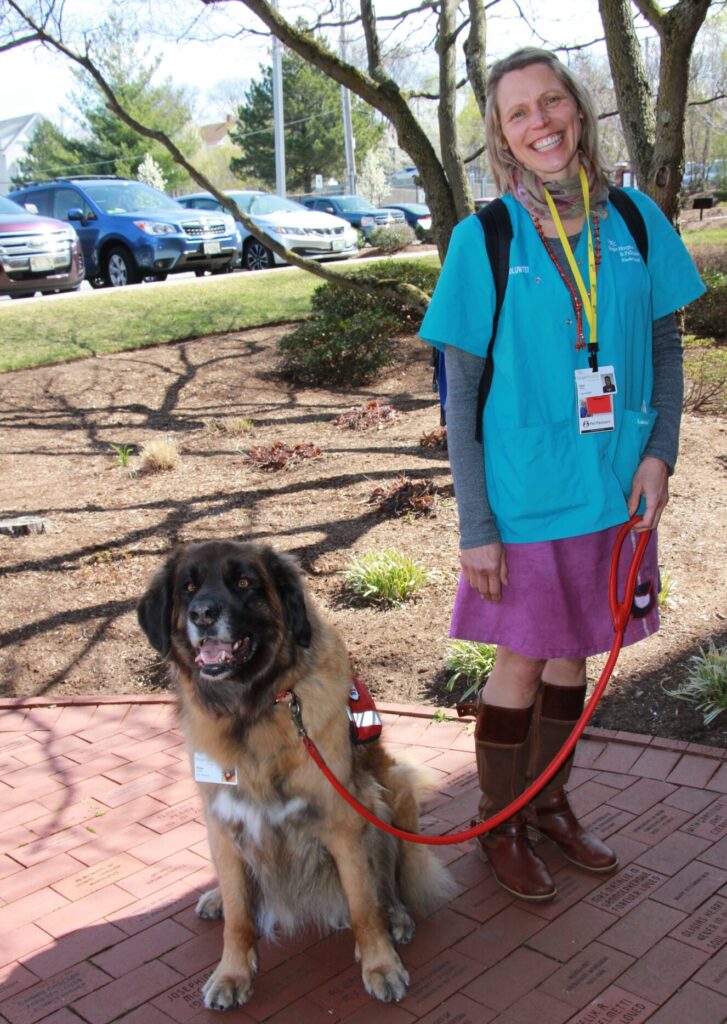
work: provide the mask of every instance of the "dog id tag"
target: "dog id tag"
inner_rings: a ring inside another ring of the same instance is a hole
[[[224,768],[201,752],[195,752],[193,768],[195,781],[199,782],[229,785],[237,785],[237,771],[235,767],[229,768]]]

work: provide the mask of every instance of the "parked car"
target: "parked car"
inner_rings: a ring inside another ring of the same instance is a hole
[[[387,203],[383,209],[390,209],[397,210],[403,213],[407,224],[414,230],[418,237],[422,238],[431,231],[431,216],[429,208],[425,204],[415,203]]]
[[[372,233],[377,227],[388,227],[405,223],[405,217],[401,211],[380,209],[361,197],[354,195],[328,195],[324,196],[308,196],[301,199],[302,204],[309,209],[343,218],[363,233],[368,241]]]
[[[325,213],[313,213],[297,202],[264,191],[231,190],[224,193],[245,213],[268,234],[279,239],[280,243],[298,255],[319,260],[352,256],[358,252],[358,238],[345,220]],[[285,264],[285,260],[252,235],[239,220],[236,224],[240,240],[242,266],[249,270],[259,270]],[[178,202],[191,210],[223,210],[224,206],[208,193],[204,192],[179,197]]]
[[[233,218],[227,214],[197,212],[193,215],[164,193],[139,181],[113,177],[76,177],[32,184],[10,193],[10,198],[32,210],[73,223],[80,240],[86,263],[86,275],[92,285],[117,287],[137,283],[143,279],[163,280],[168,274],[187,271],[221,273],[231,270],[239,256],[238,238]]]
[[[0,197],[0,295],[8,295],[13,299],[31,296],[39,292],[43,294],[78,290],[84,278],[84,259],[78,238],[72,227],[60,221],[30,213],[8,198]]]

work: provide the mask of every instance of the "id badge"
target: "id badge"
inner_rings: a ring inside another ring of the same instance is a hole
[[[228,785],[237,785],[237,771],[235,767],[225,769],[201,752],[195,752],[193,762],[194,779],[199,782]]]
[[[604,366],[595,372],[588,368],[575,370],[576,399],[579,428],[581,434],[613,430],[615,426],[613,396],[618,390],[613,366]]]

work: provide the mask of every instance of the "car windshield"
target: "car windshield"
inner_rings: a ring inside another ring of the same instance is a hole
[[[305,208],[298,203],[276,195],[265,194],[253,196],[248,211],[250,214],[263,215],[281,212],[299,212]]]
[[[29,212],[25,210],[20,206],[11,200],[4,197],[0,197],[0,214],[25,214]]]
[[[93,184],[84,184],[83,188],[104,213],[109,214],[135,213],[139,211],[180,212],[178,203],[163,193],[140,182],[113,182]]]
[[[370,203],[357,196],[344,196],[335,198],[341,210],[348,212],[352,212],[371,211],[373,208]]]

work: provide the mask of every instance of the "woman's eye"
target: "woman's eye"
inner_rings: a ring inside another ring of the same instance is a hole
[[[520,118],[525,115],[523,110],[518,110],[513,112],[511,116],[511,120],[519,119]]]

